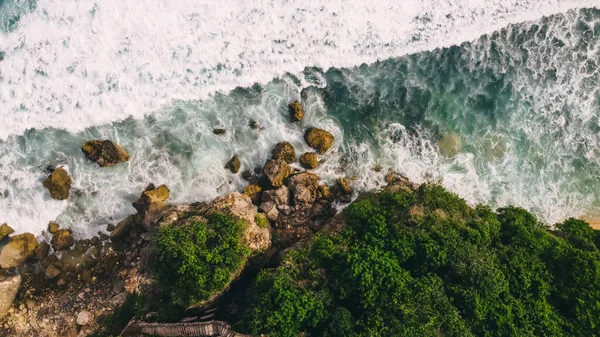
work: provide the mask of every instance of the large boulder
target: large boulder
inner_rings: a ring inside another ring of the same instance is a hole
[[[129,153],[119,145],[114,143],[109,140],[92,140],[90,141],[85,141],[82,146],[82,150],[88,159],[89,159],[104,167],[113,166],[121,162],[129,161]]]
[[[296,154],[293,145],[286,141],[279,143],[277,143],[272,153],[272,158],[276,160],[282,160],[290,164],[296,162]]]
[[[14,229],[13,229],[5,223],[0,226],[0,241],[1,241],[6,237],[11,234],[14,233]]]
[[[284,181],[292,172],[292,170],[286,162],[282,160],[267,160],[263,169],[263,173],[266,178],[271,186],[276,187],[282,186]]]
[[[302,105],[299,101],[294,101],[288,105],[289,110],[290,114],[290,120],[292,123],[300,121],[304,118],[304,111]]]
[[[241,166],[241,163],[237,155],[235,155],[226,163],[225,168],[230,170],[231,172],[235,174],[238,173]]]
[[[11,237],[10,241],[3,247],[0,253],[0,267],[6,269],[16,267],[20,265],[32,256],[38,244],[34,235],[30,233],[25,233]]]
[[[72,180],[67,171],[61,168],[56,168],[43,182],[43,186],[47,188],[49,192],[51,197],[57,200],[64,200],[68,198],[70,189],[72,184]]]
[[[12,304],[18,292],[21,282],[21,275],[15,275],[13,276],[0,276],[0,319],[2,319]]]
[[[329,150],[332,146],[334,141],[334,136],[329,132],[325,130],[317,128],[308,128],[304,134],[304,138],[308,145],[316,149],[319,154],[323,154]]]
[[[303,154],[302,154],[299,160],[301,166],[306,169],[313,169],[317,168],[318,164],[318,158],[317,153],[313,152],[308,152]]]
[[[164,201],[169,197],[170,193],[170,189],[164,184],[157,187],[153,184],[149,184],[141,194],[140,198],[132,204],[137,211],[141,213],[146,212],[152,205],[156,206],[160,206],[164,205]]]
[[[74,245],[74,240],[71,231],[66,229],[61,229],[56,231],[51,240],[51,244],[54,251],[62,251],[67,250]]]

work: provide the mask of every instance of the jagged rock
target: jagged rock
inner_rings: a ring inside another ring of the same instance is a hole
[[[315,201],[316,195],[315,193],[311,193],[311,192],[306,186],[302,185],[297,185],[294,194],[294,202],[296,205],[301,204],[305,204],[312,203]]]
[[[292,193],[295,193],[297,186],[302,185],[306,187],[311,193],[311,194],[315,195],[317,190],[318,186],[319,177],[315,174],[307,172],[303,172],[290,176],[286,184],[290,189]]]
[[[57,231],[53,236],[51,242],[52,248],[53,246],[54,251],[60,251],[67,250],[74,245],[74,240],[71,231],[66,229],[62,229]]]
[[[323,200],[327,200],[329,201],[333,199],[333,196],[328,186],[326,185],[319,185],[317,189],[317,198]]]
[[[299,160],[300,163],[303,168],[308,169],[314,169],[318,167],[318,157],[316,152],[309,152],[302,154]]]
[[[292,170],[286,162],[282,160],[267,160],[263,169],[263,173],[266,178],[271,186],[276,187],[283,185],[284,179],[288,177],[292,172]]]
[[[21,282],[21,275],[15,275],[13,276],[0,276],[0,319],[2,319],[12,304],[18,292]]]
[[[34,253],[34,257],[39,261],[41,261],[47,257],[49,252],[50,246],[47,242],[41,242],[35,250]]]
[[[90,324],[93,320],[93,315],[88,311],[84,311],[86,310],[79,312],[76,319],[76,323],[81,326],[84,326]]]
[[[216,135],[222,135],[226,133],[226,130],[224,129],[219,128],[215,128],[214,130],[213,128],[213,133]]]
[[[10,241],[3,247],[0,253],[0,267],[6,269],[16,267],[20,265],[33,255],[34,251],[38,244],[34,235],[30,233],[25,233],[11,237]]]
[[[296,154],[293,145],[286,141],[279,143],[277,143],[272,153],[272,158],[276,160],[282,160],[290,164],[296,162]]]
[[[51,197],[57,200],[64,200],[68,198],[70,189],[72,184],[72,180],[67,171],[61,168],[56,168],[43,182],[43,186],[48,189]]]
[[[237,155],[235,155],[226,163],[225,168],[229,169],[231,172],[235,174],[238,173],[241,166],[241,164]]]
[[[104,167],[112,166],[118,163],[128,161],[129,159],[129,155],[125,149],[109,140],[93,140],[89,141],[85,141],[82,146],[82,150],[85,154],[87,158]]]
[[[325,130],[312,127],[314,128],[308,128],[305,133],[304,138],[308,145],[316,149],[319,154],[323,154],[329,150],[332,146],[334,141],[334,136],[329,132]]]
[[[336,180],[336,187],[339,192],[343,195],[348,195],[352,193],[352,188],[351,188],[349,179],[345,178],[339,178],[337,179]]]
[[[54,234],[59,230],[60,226],[60,225],[54,222],[50,222],[48,226],[48,231],[49,233]]]
[[[302,105],[299,101],[294,101],[288,105],[289,110],[290,114],[290,120],[292,123],[297,122],[303,120],[304,116],[304,111]]]
[[[0,226],[0,241],[1,241],[6,237],[11,234],[14,233],[14,229],[13,229],[5,223]]]
[[[126,218],[117,224],[113,231],[110,232],[110,236],[111,240],[114,240],[122,237],[126,235],[130,232],[133,227],[134,223],[134,217],[135,216],[131,215]]]
[[[263,192],[262,199],[263,202],[274,202],[277,207],[284,205],[288,205],[290,196],[289,190],[284,184],[278,188],[274,190],[268,190]]]
[[[277,220],[279,213],[277,206],[274,201],[269,201],[261,203],[260,208],[270,220],[275,221]]]
[[[51,279],[56,277],[61,274],[61,271],[53,264],[49,264],[45,271],[45,276],[47,279]]]
[[[253,203],[256,204],[260,202],[262,189],[259,185],[253,184],[251,184],[244,187],[243,192],[244,194],[249,196]]]
[[[135,209],[140,213],[144,213],[149,209],[151,205],[159,206],[163,206],[165,200],[169,198],[170,192],[169,188],[165,184],[158,186],[160,187],[155,187],[154,184],[149,184],[146,188],[141,194],[140,198],[132,204]]]

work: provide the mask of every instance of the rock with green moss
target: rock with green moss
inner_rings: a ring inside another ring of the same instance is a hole
[[[16,267],[20,265],[33,255],[38,243],[34,235],[30,233],[25,233],[11,237],[10,241],[4,246],[0,252],[0,267],[6,269]]]
[[[290,120],[292,123],[297,122],[303,120],[304,116],[304,110],[301,103],[298,101],[293,101],[295,102],[290,103],[288,107],[289,108],[290,116]]]
[[[64,200],[68,198],[70,189],[72,185],[72,180],[67,171],[62,168],[56,168],[43,182],[43,186],[48,189],[50,195],[53,199],[60,200]]]
[[[299,160],[300,163],[303,168],[308,169],[314,169],[318,167],[318,157],[316,152],[309,152],[302,154]]]
[[[232,173],[236,174],[238,173],[241,166],[241,163],[237,155],[235,155],[226,163],[225,168],[230,170]]]
[[[279,143],[277,143],[272,153],[272,158],[276,160],[282,160],[290,164],[296,162],[296,155],[294,147],[289,142],[286,141]]]
[[[13,233],[14,233],[14,229],[9,226],[5,223],[0,226],[0,241],[1,241],[9,235]]]
[[[99,165],[104,167],[113,166],[119,163],[129,161],[129,154],[125,149],[109,140],[91,140],[89,141],[85,141],[82,146],[82,150],[87,158],[95,162]]]
[[[244,187],[243,192],[245,195],[249,196],[253,203],[256,204],[260,203],[261,197],[262,188],[258,185],[254,184],[251,184]]]
[[[265,164],[263,169],[263,173],[267,180],[269,184],[273,187],[278,187],[283,185],[284,181],[292,172],[292,170],[286,162],[282,160],[268,160]]]
[[[52,238],[51,242],[52,248],[53,246],[54,251],[62,251],[67,250],[73,246],[74,242],[71,231],[66,229],[61,229],[56,231]]]
[[[329,150],[332,146],[334,141],[334,136],[329,132],[325,130],[317,128],[311,127],[313,128],[309,128],[305,131],[304,138],[308,145],[317,150],[318,154],[323,154]]]

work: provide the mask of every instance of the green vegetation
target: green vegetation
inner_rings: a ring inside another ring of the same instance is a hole
[[[471,208],[461,199],[438,186],[423,185],[415,192],[384,193],[369,195],[355,202],[344,211],[347,226],[339,233],[317,235],[308,248],[290,252],[278,268],[262,270],[247,294],[241,327],[254,334],[264,333],[274,337],[313,336],[532,336],[600,336],[600,232],[592,229],[584,221],[569,219],[552,231],[540,224],[533,215],[520,208],[508,207],[494,212],[488,207]]]
[[[242,243],[242,236],[245,224],[243,221],[226,214],[217,213],[208,217],[208,222],[189,222],[182,224],[162,227],[156,236],[158,259],[155,268],[158,281],[165,286],[171,289],[173,303],[184,306],[191,306],[200,304],[223,290],[229,283],[233,275],[240,271],[251,251]]]
[[[269,224],[268,220],[264,214],[260,213],[258,213],[257,215],[256,213],[255,220],[256,224],[261,228],[267,228]]]

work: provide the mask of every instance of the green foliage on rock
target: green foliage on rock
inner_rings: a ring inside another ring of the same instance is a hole
[[[550,230],[537,221],[533,215],[522,209],[514,207],[501,208],[496,213],[486,206],[470,207],[462,199],[438,186],[422,185],[417,191],[373,194],[356,201],[344,211],[346,227],[339,233],[318,235],[307,248],[288,253],[280,267],[262,271],[248,293],[243,325],[251,334],[263,333],[273,337],[317,336],[598,336],[600,329],[600,268],[599,233],[580,220],[570,219]]]
[[[243,244],[242,239],[245,222],[227,214],[216,213],[209,216],[206,222],[197,221],[174,225],[161,227],[156,236],[158,259],[155,269],[159,283],[171,289],[173,302],[185,306],[194,306],[212,298],[216,294],[224,290],[231,280],[243,267],[247,258],[250,254],[250,249]]]

